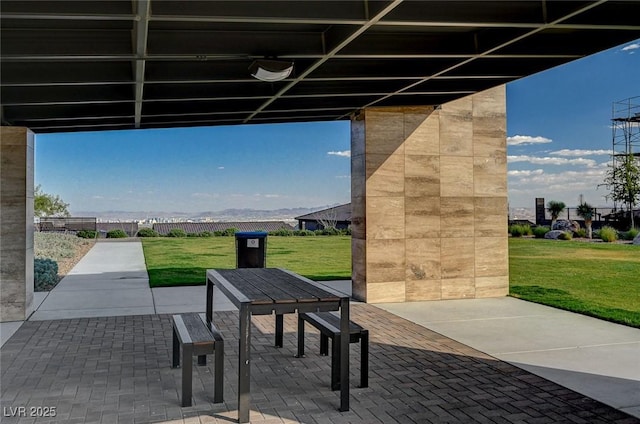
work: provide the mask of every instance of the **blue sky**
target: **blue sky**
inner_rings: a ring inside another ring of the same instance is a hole
[[[315,207],[350,202],[350,130],[348,121],[334,122],[147,130],[46,134],[36,135],[35,179],[45,192],[59,195],[70,207],[70,212],[119,210],[126,211],[167,211],[194,212],[222,210],[228,208],[274,209],[286,207]],[[640,42],[637,41],[507,84],[507,124],[509,201],[511,207],[533,207],[535,197],[562,201],[571,206],[576,204],[581,193],[594,206],[605,205],[606,189],[595,189],[602,181],[612,143],[610,123],[612,102],[640,95]]]
[[[612,134],[611,123],[612,103],[640,95],[640,41],[635,41],[531,76],[507,85],[507,125],[509,202],[511,207],[534,207],[536,197],[561,201],[570,206],[577,206],[580,193],[584,195],[584,200],[594,206],[610,205],[603,197],[608,193],[604,187],[596,188],[603,182],[604,174],[610,161],[610,152],[612,148]]]

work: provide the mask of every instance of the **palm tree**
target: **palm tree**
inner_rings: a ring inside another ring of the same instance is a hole
[[[558,217],[563,210],[564,210],[566,206],[563,202],[552,200],[548,202],[547,206],[552,218],[551,225],[552,230],[553,226],[558,218]]]
[[[587,231],[587,235],[590,240],[592,237],[592,220],[594,213],[593,207],[585,202],[578,205],[577,210],[577,214],[584,219],[585,224]]]

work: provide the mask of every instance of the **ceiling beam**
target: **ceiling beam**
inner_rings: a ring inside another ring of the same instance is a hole
[[[360,26],[366,24],[368,20],[352,19],[327,19],[295,18],[255,17],[200,16],[160,15],[153,15],[150,20],[161,22],[191,22],[214,23],[244,23],[286,25],[349,25]],[[536,28],[545,22],[492,22],[470,21],[466,22],[454,21],[419,21],[397,20],[380,20],[374,26],[401,27],[410,27],[425,28],[432,27],[483,28]],[[595,24],[560,24],[556,27],[561,29],[616,30],[640,30],[640,25],[617,25]]]
[[[140,128],[142,116],[142,111],[145,76],[145,70],[147,51],[147,45],[149,25],[150,9],[150,0],[139,0],[134,3],[137,7],[136,11],[136,18],[133,30],[133,46],[136,58],[134,65],[135,91],[135,111],[134,124],[135,128]]]
[[[88,20],[103,21],[132,21],[137,19],[136,15],[113,14],[58,14],[36,13],[2,13],[2,19],[25,20],[79,20],[84,21]]]
[[[148,20],[159,22],[214,23],[239,23],[285,25],[346,25],[361,26],[367,23],[367,19],[315,18],[252,17],[214,16],[164,15],[149,15]],[[400,20],[381,20],[374,26],[427,28],[432,27],[483,28],[535,28],[547,22],[509,22],[455,21],[422,21]],[[2,19],[23,20],[79,20],[84,21],[88,20],[103,21],[139,21],[141,16],[137,13],[133,15],[119,14],[64,14],[42,13],[10,13],[2,13]],[[640,25],[579,24],[565,24],[559,23],[555,27],[560,29],[609,30],[629,30],[634,31],[640,29]]]

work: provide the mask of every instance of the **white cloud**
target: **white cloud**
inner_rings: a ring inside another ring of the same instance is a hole
[[[563,158],[557,157],[539,157],[524,155],[509,155],[507,158],[508,163],[526,162],[539,165],[580,165],[590,167],[594,167],[598,164],[595,160],[582,158],[570,159]]]
[[[98,200],[100,199],[104,199],[104,197],[99,195],[95,195],[90,198]]]
[[[607,155],[611,155],[613,151],[609,150],[592,150],[570,149],[561,149],[561,150],[549,152],[553,155],[569,157],[590,156]]]
[[[631,44],[626,46],[622,48],[622,51],[629,51],[633,54],[633,50],[640,49],[640,43],[633,43]]]
[[[346,150],[344,151],[330,151],[326,154],[342,157],[351,157],[351,152],[350,150]]]
[[[545,137],[539,136],[515,135],[516,136],[507,137],[507,145],[513,146],[518,145],[541,144],[550,143],[553,141],[550,139]]]
[[[512,170],[507,172],[508,176],[521,177],[527,177],[535,175],[541,175],[545,172],[541,169],[538,169],[534,170]]]
[[[533,198],[532,193],[539,193],[538,197],[543,197],[555,194],[563,194],[568,200],[580,193],[589,193],[590,197],[601,197],[605,193],[596,194],[597,187],[604,181],[605,169],[595,168],[582,171],[567,171],[555,173],[545,173],[528,176],[509,175],[509,195],[524,195],[524,198]]]
[[[216,169],[220,170],[224,170],[226,168],[224,166],[220,166]]]
[[[219,194],[215,193],[209,193],[195,192],[191,194],[191,197],[202,199],[209,199],[218,198],[219,196]]]
[[[352,177],[349,175],[338,175],[336,176],[335,177],[335,178],[340,179],[348,179]]]

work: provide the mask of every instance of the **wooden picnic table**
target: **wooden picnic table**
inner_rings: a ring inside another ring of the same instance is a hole
[[[217,286],[239,310],[238,418],[240,423],[249,422],[250,395],[250,375],[251,315],[276,315],[276,346],[282,346],[283,324],[283,314],[301,312],[340,311],[340,329],[343,334],[349,334],[349,297],[329,287],[313,281],[287,270],[271,268],[242,268],[238,269],[207,269],[207,298],[206,317],[207,323],[213,322],[213,287]],[[340,337],[340,411],[349,411],[349,337]]]

